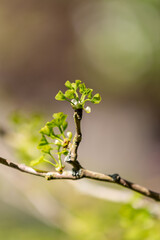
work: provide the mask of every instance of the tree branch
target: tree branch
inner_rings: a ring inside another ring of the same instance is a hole
[[[84,178],[88,178],[101,181],[113,183],[117,184],[129,189],[137,192],[145,196],[153,199],[157,201],[160,201],[160,193],[155,192],[137,184],[131,182],[120,177],[119,174],[108,175],[91,171],[82,168],[80,171],[80,175],[77,177],[72,175],[72,171],[64,171],[61,175],[57,172],[50,172],[38,170],[32,168],[23,164],[17,164],[9,161],[1,157],[0,158],[0,163],[7,166],[29,174],[46,178],[48,180],[64,179],[73,180],[78,180]]]

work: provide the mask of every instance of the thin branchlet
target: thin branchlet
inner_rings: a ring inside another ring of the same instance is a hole
[[[75,109],[74,115],[74,119],[76,130],[76,132],[74,137],[73,142],[71,149],[71,161],[76,161],[77,159],[78,153],[77,155],[79,145],[82,139],[81,126],[82,113],[82,109],[77,109],[76,111]]]
[[[78,157],[78,148],[80,143],[82,139],[81,126],[82,115],[83,109],[81,108],[79,109],[74,110],[74,116],[73,114],[74,119],[76,132],[74,138],[73,137],[73,142],[71,148],[70,147],[70,151],[69,155],[70,153],[69,160],[67,162],[72,165],[75,171],[77,171],[82,168],[82,167],[77,159]]]

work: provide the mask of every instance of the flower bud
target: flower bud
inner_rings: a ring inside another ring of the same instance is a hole
[[[91,111],[91,109],[88,105],[84,110],[87,112],[85,113],[90,113]]]
[[[72,138],[72,132],[68,131],[67,133],[67,137],[69,138],[70,141]]]
[[[57,145],[61,145],[61,142],[60,141],[56,139],[54,143]]]
[[[77,103],[78,103],[76,99],[72,99],[71,101],[73,105],[77,105]]]

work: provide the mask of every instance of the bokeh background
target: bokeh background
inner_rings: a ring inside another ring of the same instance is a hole
[[[60,111],[69,114],[69,127],[73,130],[73,112],[67,103],[58,102],[53,98],[60,88],[64,92],[64,84],[66,80],[80,79],[102,96],[102,101],[100,105],[92,106],[92,114],[84,114],[82,125],[83,140],[79,150],[79,159],[84,167],[105,173],[118,173],[127,179],[134,181],[156,191],[159,191],[160,171],[160,57],[160,0],[87,0],[83,1],[71,0],[42,0],[17,0],[9,1],[0,0],[0,109],[1,113],[0,122],[0,127],[10,133],[14,131],[9,120],[11,113],[17,110],[29,116],[34,112],[43,114],[46,119],[50,119],[52,114]],[[87,191],[85,183],[53,182],[48,183],[41,179],[23,174],[1,166],[0,187],[1,191],[0,196],[0,236],[7,239],[49,239],[54,236],[58,239],[83,239],[125,239],[125,228],[118,219],[119,210],[121,204],[103,200],[98,196],[89,196],[90,184]],[[11,144],[14,139],[3,136],[0,141],[0,150],[1,156],[18,161]],[[117,231],[112,230],[116,225]]]

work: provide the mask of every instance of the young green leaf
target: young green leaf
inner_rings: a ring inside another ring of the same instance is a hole
[[[46,125],[47,126],[43,126],[45,127],[41,128],[40,132],[42,134],[46,134],[44,135],[50,136],[51,130],[51,128],[50,127]]]
[[[68,89],[72,89],[72,87],[71,82],[67,80],[65,83],[65,85]]]
[[[43,153],[50,154],[50,152],[52,149],[52,147],[48,144],[49,145],[45,145],[41,146],[41,150]]]
[[[91,101],[91,102],[95,104],[99,104],[101,100],[101,97],[99,93],[98,93],[94,95]]]
[[[51,129],[57,126],[54,118],[52,121],[51,119],[51,121],[46,123],[46,127],[47,126]]]
[[[76,91],[79,86],[81,82],[81,80],[75,80],[76,87]]]
[[[76,90],[76,83],[74,81],[72,84],[71,82],[72,88],[72,89]]]
[[[88,99],[92,99],[92,95],[93,89],[90,89],[89,93],[88,94]]]
[[[82,84],[79,84],[79,91],[82,95],[86,89],[86,87],[84,83],[80,83]]]
[[[51,121],[55,120],[54,121],[55,126],[60,127],[66,119],[67,118],[67,114],[66,116],[63,112],[58,112],[60,113],[54,113],[53,116],[54,119]]]
[[[66,99],[63,93],[61,92],[63,91],[59,91],[55,97],[56,100],[62,101],[66,100]]]
[[[54,113],[53,116],[54,119],[64,119],[64,121],[67,117],[67,115],[62,112],[57,112],[59,113]]]
[[[40,147],[48,144],[49,144],[45,136],[43,135],[42,134],[42,138],[41,138],[39,143],[38,148],[42,148]]]
[[[65,93],[65,97],[69,99],[74,99],[75,97],[74,90],[67,90]]]
[[[90,92],[92,90],[90,88],[86,88],[83,93],[86,97]]]
[[[68,122],[64,121],[62,125],[63,131],[63,132],[67,129],[68,125]]]

